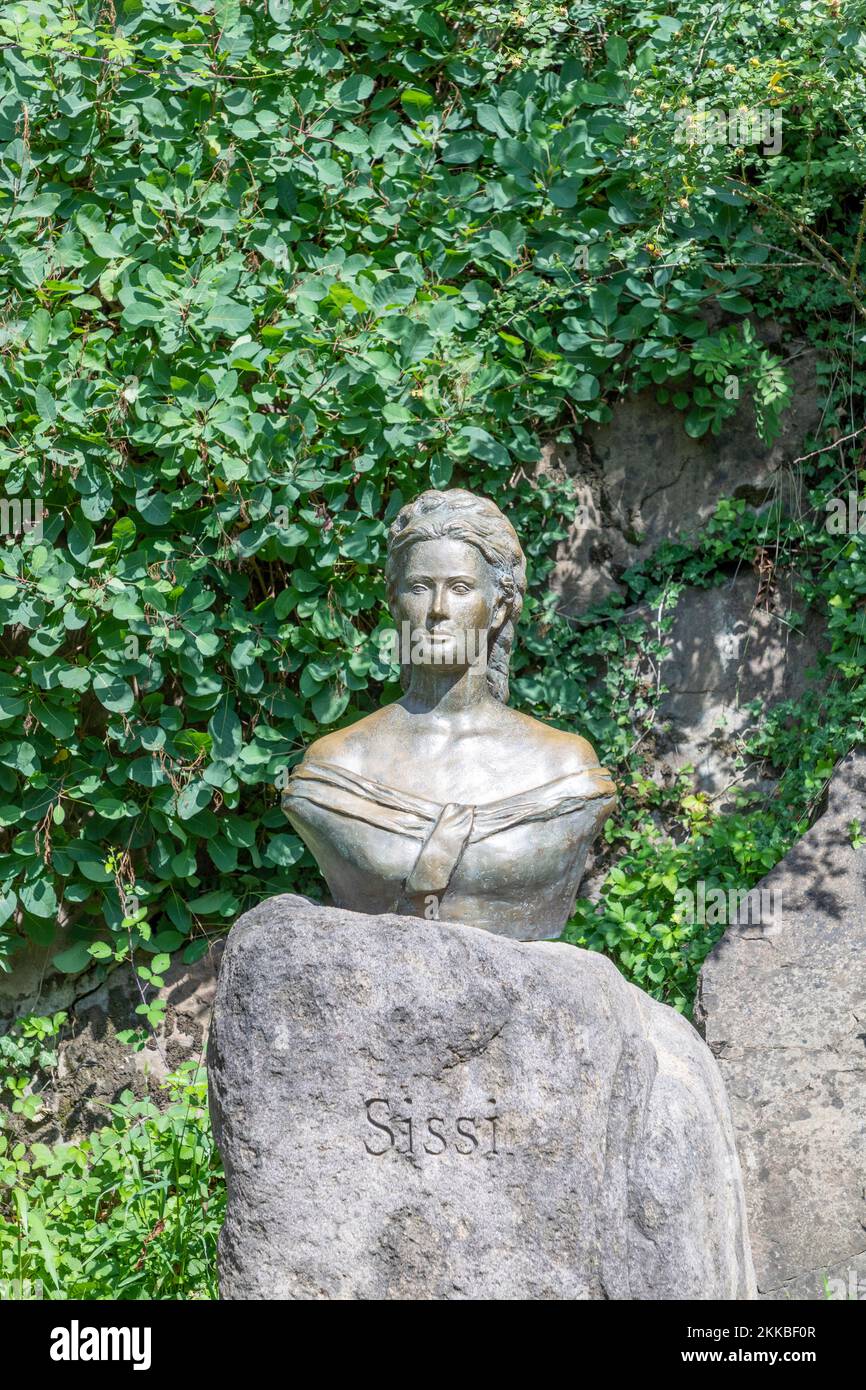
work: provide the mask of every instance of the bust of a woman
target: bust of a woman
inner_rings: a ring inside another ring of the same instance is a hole
[[[404,640],[401,658],[404,695],[398,701],[313,743],[291,776],[282,804],[291,823],[313,853],[337,906],[372,914],[393,912],[460,922],[523,940],[558,937],[572,910],[589,845],[614,804],[614,787],[587,740],[512,710],[507,704],[509,659],[525,591],[525,560],[515,531],[494,502],[461,489],[425,492],[399,512],[389,532],[387,570],[390,612]]]

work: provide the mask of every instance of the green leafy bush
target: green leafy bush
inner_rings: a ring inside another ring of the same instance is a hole
[[[50,1016],[26,1015],[16,1020],[0,1038],[0,1100],[6,1101],[5,1092],[12,1097],[11,1112],[32,1121],[38,1114],[42,1103],[39,1087],[34,1083],[39,1073],[52,1073],[57,1061],[58,1036],[68,1016],[65,1012],[59,1011]],[[0,1110],[0,1131],[4,1124],[4,1116]]]
[[[176,1299],[216,1297],[215,1242],[224,1214],[225,1195],[221,1169],[209,1127],[204,1076],[190,1063],[166,1083],[171,1101],[163,1113],[149,1100],[136,1101],[128,1091],[112,1108],[112,1123],[79,1143],[24,1146],[0,1134],[0,1287],[22,1296],[62,1299]]]

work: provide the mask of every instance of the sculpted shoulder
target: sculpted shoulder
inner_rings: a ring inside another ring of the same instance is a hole
[[[545,773],[544,781],[599,766],[599,756],[588,740],[579,735],[556,728],[532,717],[509,709],[509,723],[518,737],[530,747],[539,760],[539,770]]]
[[[441,745],[441,734],[425,735],[397,703],[383,708],[342,729],[323,736],[306,749],[304,763],[329,763],[410,791],[429,790],[432,797],[446,798],[451,785],[464,786],[463,799],[482,801],[525,790],[598,767],[599,759],[591,744],[582,736],[561,730],[502,705],[479,721],[480,727],[455,733],[450,745]],[[425,786],[418,785],[418,766],[427,767]],[[429,783],[430,768],[435,764],[442,776]],[[468,768],[473,775],[463,777]]]
[[[325,735],[308,746],[304,755],[304,762],[329,762],[358,773],[365,773],[372,741],[384,731],[382,726],[389,723],[388,715],[390,707],[385,707],[364,717],[353,724]]]

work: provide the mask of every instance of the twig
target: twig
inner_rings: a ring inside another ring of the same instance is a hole
[[[848,435],[844,436],[830,444],[798,458],[794,460],[792,466],[801,462],[838,447],[856,437],[866,430],[866,426],[863,426]]]

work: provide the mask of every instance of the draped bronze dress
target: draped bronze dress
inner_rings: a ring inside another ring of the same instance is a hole
[[[286,815],[315,856],[337,906],[361,912],[411,914],[467,923],[518,939],[540,939],[559,935],[572,909],[589,844],[614,803],[614,787],[605,769],[596,765],[487,804],[439,803],[327,762],[307,759],[294,770],[282,800]]]

